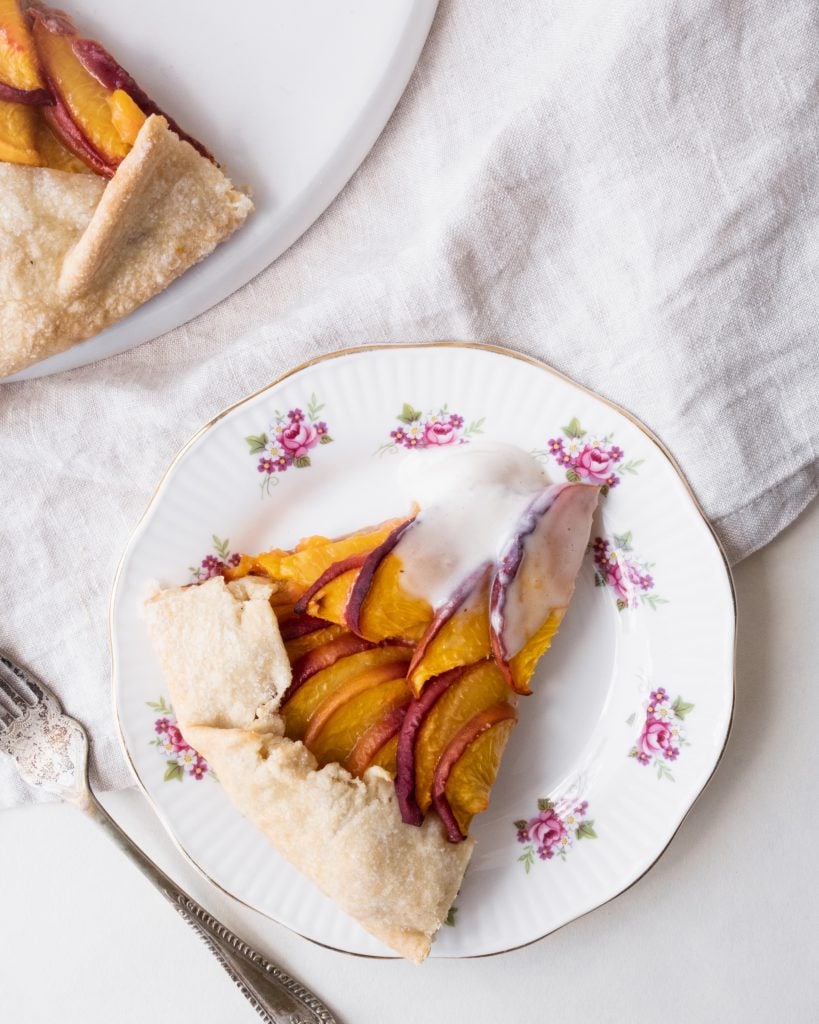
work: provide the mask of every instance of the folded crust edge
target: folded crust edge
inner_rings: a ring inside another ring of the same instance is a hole
[[[430,813],[420,828],[402,822],[391,778],[379,768],[371,768],[360,780],[335,763],[318,770],[316,760],[301,742],[287,740],[277,707],[291,673],[270,602],[273,584],[250,578],[227,584],[219,576],[199,586],[162,591],[146,604],[150,639],[164,671],[177,719],[188,742],[206,758],[237,809],[259,827],[276,849],[366,930],[406,959],[421,963],[459,890],[475,841],[451,844],[438,817]]]

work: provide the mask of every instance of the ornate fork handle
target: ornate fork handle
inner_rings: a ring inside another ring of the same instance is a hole
[[[200,936],[263,1020],[269,1024],[337,1024],[336,1019],[318,999],[298,982],[260,955],[213,917],[145,855],[111,817],[89,791],[87,800],[78,803],[79,808],[100,825]]]
[[[221,924],[160,869],[113,820],[91,791],[87,777],[88,739],[80,723],[64,713],[56,696],[0,651],[0,751],[12,757],[22,778],[31,785],[60,797],[84,812],[104,830],[202,938],[266,1024],[337,1024],[336,1020],[320,1000],[302,985],[269,962]]]

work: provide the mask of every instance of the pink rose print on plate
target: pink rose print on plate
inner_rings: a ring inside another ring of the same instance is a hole
[[[514,822],[518,842],[525,845],[523,852],[518,858],[528,875],[536,859],[550,860],[556,857],[564,859],[577,840],[597,838],[593,820],[587,817],[588,801],[567,796],[554,801],[544,798],[537,800],[538,814],[530,819],[521,819]]]
[[[402,448],[411,449],[438,448],[467,443],[472,436],[483,433],[484,417],[466,424],[463,416],[455,412],[450,412],[446,405],[434,412],[425,413],[414,408],[409,403],[404,403],[401,413],[396,417],[401,425],[390,431],[390,441],[377,448],[377,454],[382,454],[387,451],[395,452]]]
[[[240,561],[240,553],[229,551],[229,540],[213,535],[212,540],[213,547],[212,552],[205,555],[198,566],[190,566],[189,571],[195,580],[201,582],[218,575],[222,575],[225,569],[237,566]]]
[[[654,565],[636,556],[632,546],[632,535],[630,531],[624,534],[614,534],[612,541],[599,536],[594,539],[592,546],[595,568],[595,586],[609,587],[614,591],[617,607],[621,611],[644,604],[655,610],[669,601],[653,592],[655,581],[650,571]]]
[[[200,782],[210,770],[206,760],[186,742],[179,728],[171,706],[161,696],[158,701],[147,702],[147,706],[158,715],[154,722],[155,737],[150,741],[167,760],[163,779],[167,782],[174,780],[182,782],[187,776]]]
[[[687,715],[694,710],[694,705],[685,701],[680,695],[672,702],[669,694],[663,687],[653,689],[643,705],[645,715],[641,731],[628,756],[633,758],[642,766],[654,766],[658,779],[664,778],[675,781],[669,764],[677,760],[683,747],[689,745],[684,724]],[[633,713],[626,722],[631,726],[635,724],[637,714]]]
[[[624,452],[619,446],[612,443],[612,434],[601,436],[591,434],[581,426],[580,422],[576,416],[561,430],[562,436],[549,439],[547,450],[536,451],[536,455],[549,455],[565,470],[566,478],[571,482],[584,482],[600,484],[603,495],[621,483],[622,474],[636,475],[643,459],[624,461]]]
[[[272,487],[278,484],[280,475],[292,467],[303,469],[311,465],[310,451],[318,446],[332,443],[333,439],[329,434],[327,423],[318,417],[324,405],[319,403],[316,395],[312,394],[307,404],[306,414],[301,408],[290,409],[285,415],[276,409],[267,433],[245,437],[251,455],[258,455],[257,470],[261,477],[260,489],[262,497],[269,495]]]
[[[294,460],[305,457],[311,448],[319,442],[320,435],[317,427],[298,419],[292,419],[289,424],[282,429],[278,436],[279,443],[284,452]],[[292,417],[299,414],[300,410],[291,410],[288,416]]]

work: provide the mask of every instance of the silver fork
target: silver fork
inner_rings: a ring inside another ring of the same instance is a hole
[[[88,740],[84,728],[75,720],[64,713],[56,697],[4,655],[0,653],[0,750],[12,757],[22,778],[30,785],[56,795],[77,807],[100,825],[200,936],[264,1021],[270,1024],[337,1024],[336,1018],[314,994],[263,957],[219,922],[154,864],[119,827],[93,795],[87,779]]]

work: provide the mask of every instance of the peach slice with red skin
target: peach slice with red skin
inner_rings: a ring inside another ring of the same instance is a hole
[[[325,698],[317,708],[312,716],[303,740],[308,749],[313,749],[320,735],[332,717],[345,705],[352,702],[356,697],[384,683],[405,679],[406,663],[398,662],[387,662],[382,665],[376,666],[346,681]]]
[[[45,108],[45,115],[50,125],[66,147],[98,173],[110,177],[130,150],[145,117],[155,114],[165,117],[171,129],[206,157],[212,159],[207,150],[163,113],[131,77],[98,42],[80,37],[71,19],[61,11],[45,7],[31,9],[33,24],[32,34],[43,77],[54,104]]]
[[[93,173],[86,163],[78,159],[75,154],[66,148],[50,127],[41,111],[38,111],[37,140],[37,149],[39,153],[41,166],[73,173]]]
[[[83,67],[73,51],[72,40],[75,34],[73,23],[64,14],[48,9],[32,9],[33,35],[43,74],[54,103],[44,111],[48,123],[63,144],[100,175],[111,177],[132,146],[123,140],[113,123],[109,101],[112,91],[107,89]]]
[[[413,699],[408,707],[398,740],[396,766],[396,794],[403,821],[409,824],[421,824],[425,813],[433,803],[433,788],[438,767],[454,736],[459,734],[477,715],[498,704],[508,705],[514,713],[514,695],[510,695],[505,679],[491,657],[475,664],[459,666],[431,680],[418,698]]]
[[[328,697],[314,715],[304,741],[321,765],[332,762],[345,764],[361,736],[386,713],[407,703],[410,697],[403,679],[407,663],[390,665],[386,664],[348,682]]]
[[[531,693],[529,683],[538,659],[549,646],[573,593],[576,579],[588,542],[592,518],[599,496],[599,487],[580,484],[550,485],[537,494],[521,516],[508,543],[501,553],[490,591],[489,626],[491,645],[495,660],[512,688],[522,694]]]
[[[369,552],[358,552],[332,564],[310,585],[296,603],[294,609],[297,613],[302,614],[310,609],[311,615],[322,606],[321,592],[326,590],[330,584],[345,576],[348,582],[342,585],[342,595],[351,585],[358,571],[363,565]],[[342,597],[342,607],[346,606],[346,597]]]
[[[291,639],[285,640],[285,648],[289,659],[292,665],[310,651],[320,647],[337,638],[348,633],[342,626],[331,624],[319,630],[314,630]]]
[[[475,715],[487,707],[505,701],[513,704],[517,698],[510,690],[504,677],[492,659],[488,658],[484,661],[468,667],[455,684],[447,688],[429,710],[419,728],[414,746],[415,797],[422,813],[426,813],[431,805],[433,780],[438,763],[452,737]]]
[[[421,696],[412,700],[408,707],[398,736],[395,785],[396,795],[402,819],[406,823],[420,826],[423,821],[423,814],[416,798],[415,745],[418,732],[428,712],[443,693],[460,679],[467,670],[469,666],[460,666],[435,678],[424,690]]]
[[[468,833],[473,816],[486,810],[490,802],[491,791],[496,779],[503,753],[516,722],[515,717],[503,718],[484,730],[469,744],[464,753],[453,765],[445,785],[444,795],[461,834],[465,837]]]
[[[402,583],[404,569],[402,559],[392,551],[383,558],[372,580],[371,585],[361,606],[357,620],[357,631],[363,636],[372,640],[380,640],[386,638],[400,639],[415,646],[433,618],[433,608],[425,598],[415,596],[405,590]],[[354,603],[353,594],[364,571],[363,567],[352,588],[347,605],[348,611]]]
[[[487,561],[465,579],[446,602],[438,608],[433,619],[418,642],[408,673],[408,682],[415,696],[419,696],[427,680],[459,665],[472,664],[491,655],[488,619],[489,586],[492,563]]]
[[[291,614],[279,620],[279,628],[283,642],[290,641],[326,628],[332,625],[329,621],[306,614]]]
[[[253,561],[253,569],[278,583],[281,600],[297,601],[304,593],[330,567],[352,555],[364,552],[368,553],[377,547],[403,519],[394,519],[370,529],[357,532],[335,540],[322,537],[311,537],[301,542],[293,551],[274,549],[257,556]]]
[[[40,73],[39,62],[27,19],[18,0],[0,0],[0,101],[28,105],[43,105],[52,103],[50,94]]]
[[[515,723],[517,716],[515,708],[507,702],[499,702],[479,712],[462,727],[453,737],[441,757],[436,768],[432,789],[432,804],[446,827],[448,838],[452,843],[462,841],[466,835],[460,825],[447,796],[447,787],[452,771],[461,758],[468,756],[467,751],[484,733],[504,722]],[[501,743],[491,777],[493,783],[503,746]]]
[[[393,549],[407,530],[412,527],[416,517],[413,516],[402,521],[392,529],[380,543],[368,553],[358,572],[351,590],[345,611],[346,626],[354,632],[362,636],[362,607],[370,595],[375,576],[385,558]]]
[[[192,146],[204,157],[215,163],[213,156],[201,142],[183,130],[174,119],[164,112],[98,41],[77,36],[73,41],[73,50],[79,60],[87,71],[112,93],[123,92],[132,100],[134,104],[146,117],[155,114],[165,117],[172,131]]]
[[[408,593],[402,585],[403,564],[400,557],[394,550],[406,532],[412,527],[417,517],[413,516],[397,526],[381,544],[368,555],[354,580],[345,609],[345,618],[349,629],[370,640],[377,641],[387,638],[399,638],[412,643],[417,642],[434,617],[433,609],[427,600]]]
[[[321,705],[337,690],[349,682],[385,665],[389,667],[389,674],[404,676],[410,653],[407,649],[391,646],[371,647],[366,650],[341,658],[313,675],[282,703],[280,712],[285,721],[285,733],[288,738],[296,740],[303,739]]]
[[[350,568],[335,576],[314,592],[307,605],[307,611],[312,615],[317,615],[325,617],[333,622],[346,623],[346,610],[352,588],[360,568]]]
[[[320,646],[314,647],[292,664],[292,677],[290,685],[283,698],[283,703],[287,702],[294,694],[311,676],[333,664],[340,659],[365,651],[376,645],[348,632]]]
[[[394,740],[393,746],[397,749],[397,737],[406,714],[407,708],[412,697],[407,691],[403,699],[374,722],[360,735],[344,763],[345,767],[354,775],[361,776],[367,768],[378,761],[379,756],[384,756],[387,745]],[[394,773],[395,750],[392,750],[392,767],[387,769]],[[391,756],[386,752],[387,759]]]
[[[377,752],[373,757],[369,766],[378,766],[382,768],[394,777],[395,777],[397,769],[397,751],[399,732],[397,731]],[[402,720],[406,712],[405,708]]]

